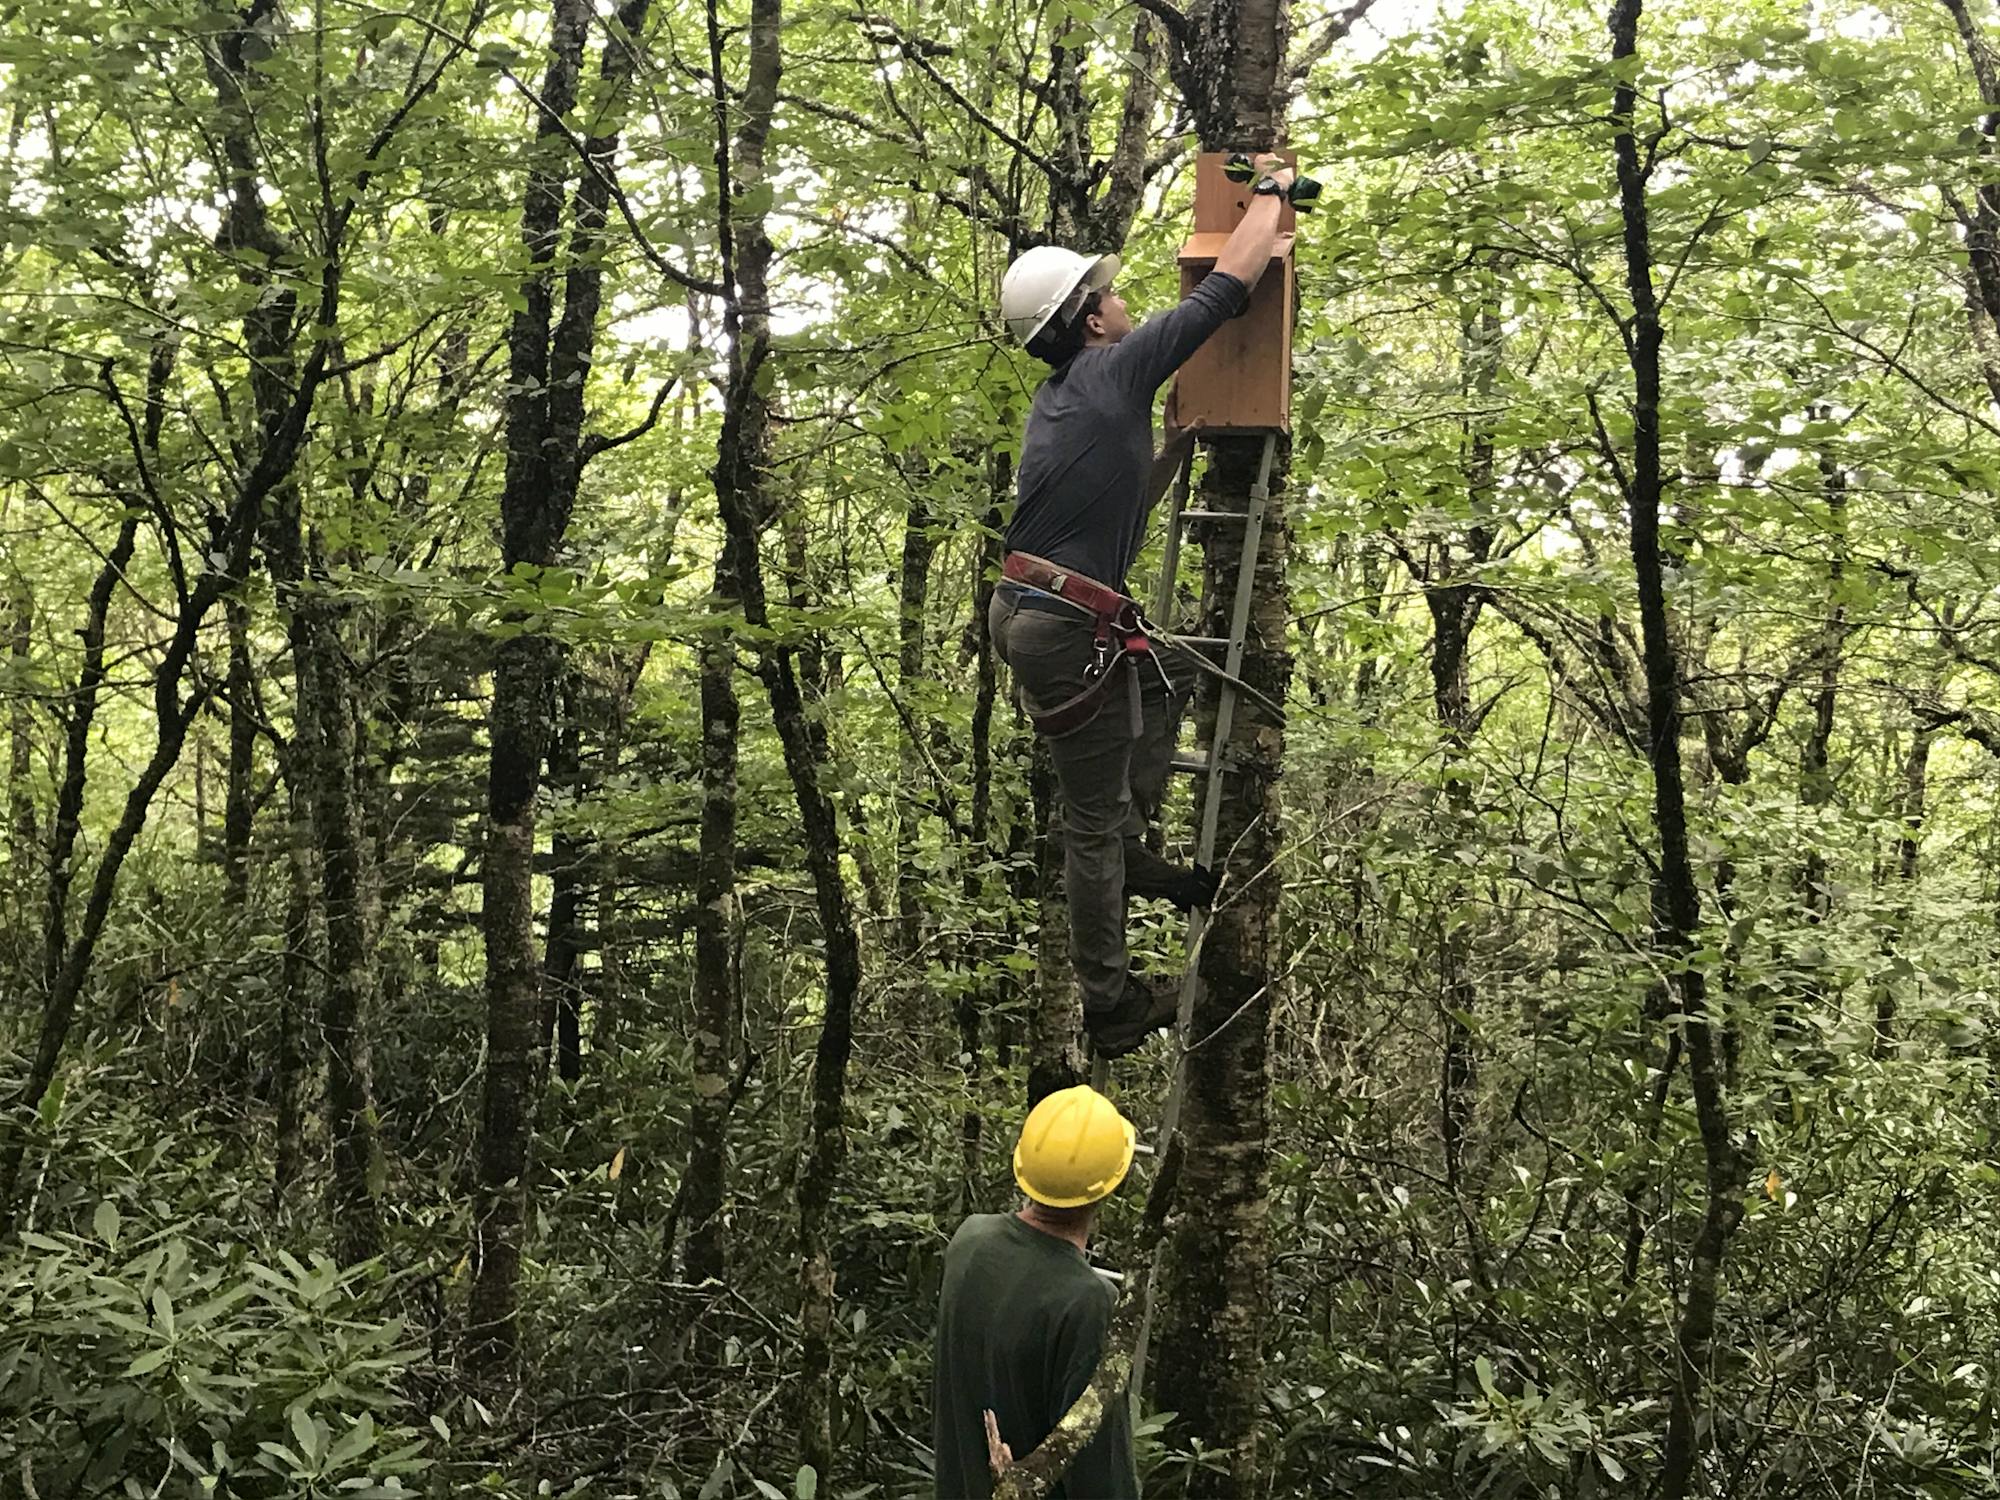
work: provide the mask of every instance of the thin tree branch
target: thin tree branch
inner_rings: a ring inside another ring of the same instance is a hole
[[[625,445],[645,435],[655,427],[665,402],[679,384],[679,376],[672,376],[663,382],[655,394],[647,416],[641,423],[625,432],[614,436],[593,433],[585,438],[580,451],[579,468],[604,453]]]

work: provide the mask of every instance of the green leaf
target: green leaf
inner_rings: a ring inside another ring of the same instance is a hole
[[[171,1298],[165,1286],[154,1287],[151,1299],[151,1303],[157,1326],[169,1340],[175,1336],[174,1311]]]
[[[292,1407],[290,1414],[290,1425],[299,1445],[299,1450],[308,1462],[315,1460],[320,1446],[318,1426],[301,1403]]]
[[[115,1251],[118,1242],[121,1225],[121,1214],[115,1203],[108,1199],[100,1202],[93,1216],[93,1228],[96,1235],[109,1249]]]
[[[1495,1382],[1493,1367],[1487,1357],[1482,1355],[1475,1358],[1475,1373],[1479,1386],[1489,1400],[1498,1403],[1504,1399],[1498,1391]]]
[[[54,1129],[59,1120],[68,1080],[60,1076],[50,1086],[41,1100],[38,1112],[40,1121],[44,1129]],[[0,457],[0,471],[4,471],[8,466]]]
[[[794,1480],[794,1500],[816,1500],[819,1486],[817,1471],[811,1465],[801,1465]]]
[[[110,1325],[140,1338],[151,1339],[157,1333],[154,1325],[109,1308],[98,1310],[97,1317]]]
[[[330,1447],[326,1457],[325,1467],[330,1469],[351,1463],[374,1446],[376,1435],[372,1417],[364,1412],[348,1432]]]
[[[1747,154],[1751,166],[1760,165],[1772,155],[1774,144],[1768,137],[1757,137],[1750,141]]]
[[[163,1346],[143,1353],[132,1360],[123,1373],[124,1379],[149,1373],[167,1362],[174,1352],[170,1346]]]
[[[767,1500],[786,1500],[784,1493],[775,1486],[760,1478],[752,1477],[752,1484],[756,1491]]]
[[[719,1457],[714,1468],[698,1493],[697,1500],[720,1500],[734,1472],[733,1461],[725,1454]]]

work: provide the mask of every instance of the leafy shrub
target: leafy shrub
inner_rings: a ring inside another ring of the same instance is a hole
[[[180,1220],[129,1240],[119,1207],[107,1199],[96,1210],[90,1235],[25,1234],[0,1257],[0,1467],[32,1477],[42,1495],[279,1497],[408,1494],[400,1480],[425,1468],[423,1437],[395,1424],[397,1375],[418,1356],[385,1304],[389,1284],[378,1262],[343,1269],[316,1255],[308,1265],[281,1250],[265,1265],[247,1243],[205,1244]]]

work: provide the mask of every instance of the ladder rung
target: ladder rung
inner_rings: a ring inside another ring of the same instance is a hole
[[[1181,635],[1177,635],[1172,638],[1175,644],[1208,649],[1225,648],[1233,644],[1228,637]]]
[[[1170,760],[1169,769],[1176,772],[1203,773],[1209,769],[1209,758],[1205,755],[1196,754],[1194,755],[1177,755]]]
[[[1248,518],[1245,512],[1192,509],[1185,509],[1177,512],[1182,523],[1205,521],[1228,520],[1241,522]]]

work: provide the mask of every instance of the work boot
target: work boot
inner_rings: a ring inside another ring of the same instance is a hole
[[[1085,1012],[1086,1027],[1093,1050],[1105,1058],[1118,1058],[1133,1052],[1155,1031],[1172,1028],[1178,1016],[1178,981],[1134,974],[1128,977],[1126,988],[1118,1004],[1108,1011],[1099,1013]]]

